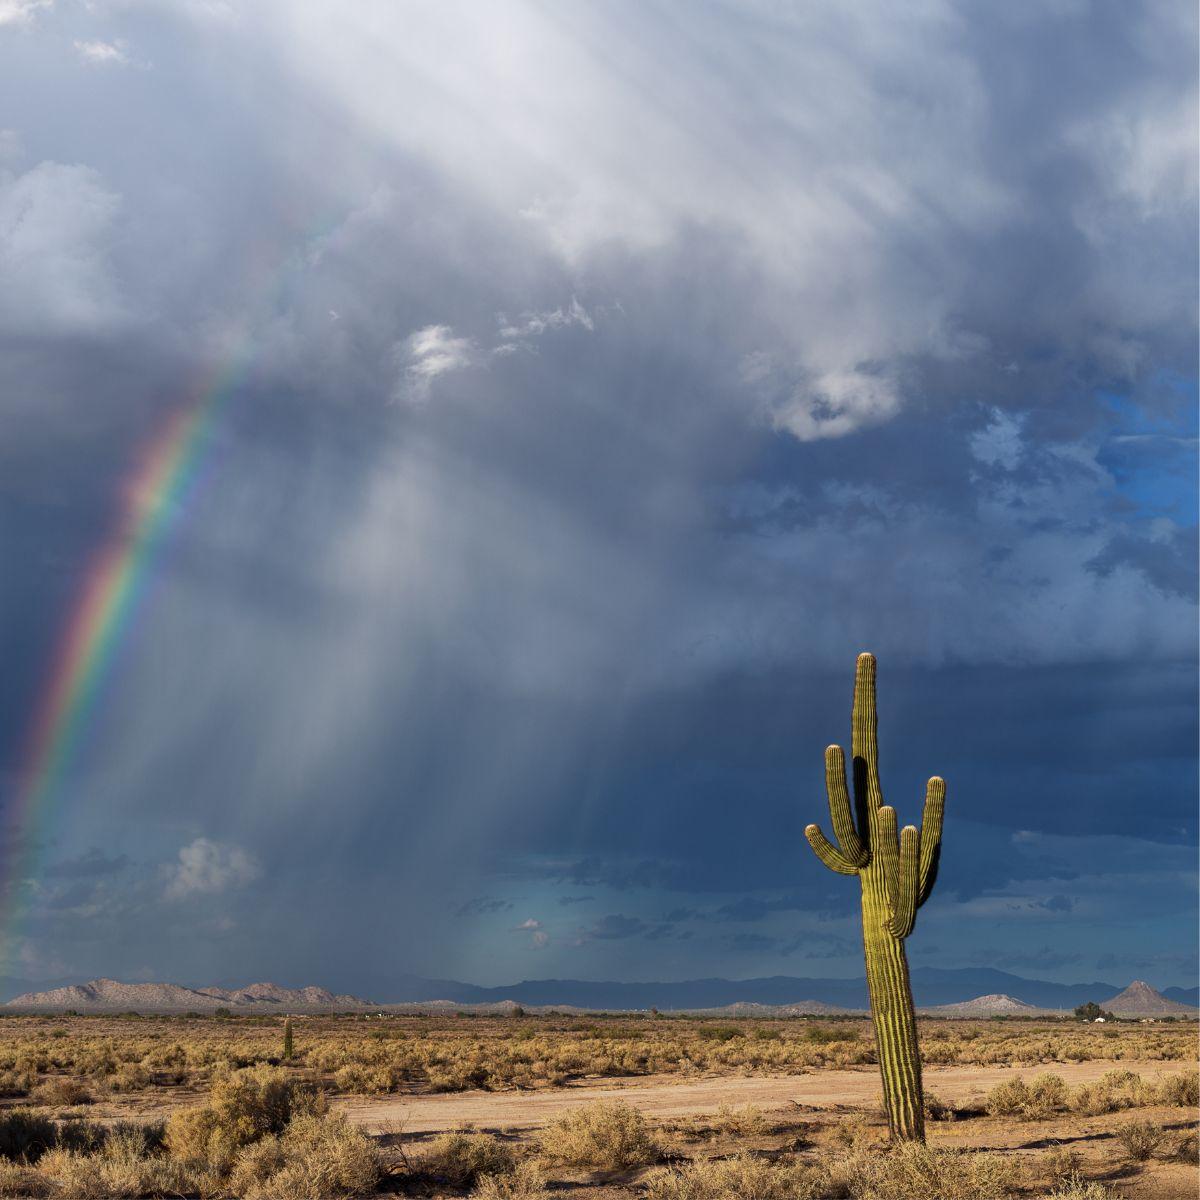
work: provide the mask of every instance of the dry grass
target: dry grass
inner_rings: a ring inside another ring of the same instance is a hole
[[[792,1161],[770,1161],[744,1154],[732,1158],[715,1161],[696,1161],[682,1167],[654,1171],[645,1181],[646,1200],[728,1200],[732,1197],[745,1197],[754,1200],[810,1200],[821,1195],[825,1180],[822,1172],[808,1165]]]
[[[743,1154],[721,1160],[697,1161],[678,1168],[657,1170],[646,1179],[647,1200],[805,1200],[931,1200],[999,1200],[1015,1193],[1022,1185],[1019,1169],[1000,1155],[939,1150],[911,1144],[881,1152],[862,1150],[847,1152],[825,1151],[810,1162],[791,1156],[769,1159]]]
[[[1045,1196],[1045,1200],[1119,1200],[1118,1195],[1099,1181],[1088,1181],[1077,1172]]]
[[[830,1163],[827,1168],[832,1186],[827,1194],[848,1196],[856,1200],[929,1200],[932,1196],[944,1200],[998,1200],[1013,1194],[1022,1186],[1019,1166],[1000,1155],[992,1153],[937,1149],[911,1143],[892,1147],[885,1153],[864,1154]]]
[[[1158,1124],[1152,1121],[1136,1121],[1123,1124],[1117,1131],[1116,1136],[1126,1158],[1132,1162],[1143,1162],[1150,1159],[1166,1138],[1166,1131]]]
[[[26,1162],[35,1162],[57,1143],[57,1127],[44,1113],[23,1109],[14,1109],[0,1116],[0,1153],[5,1159]]]
[[[472,1194],[473,1200],[538,1200],[548,1194],[540,1166],[533,1162],[519,1163],[512,1173],[488,1175],[482,1177],[477,1188]]]
[[[463,1189],[476,1183],[482,1176],[509,1174],[516,1168],[516,1155],[509,1145],[488,1134],[460,1130],[441,1135],[432,1144],[429,1152],[420,1159],[419,1166],[421,1174],[456,1189]]]
[[[874,1063],[874,1041],[867,1021],[747,1020],[712,1022],[666,1018],[384,1019],[304,1018],[291,1062],[277,1064],[282,1032],[277,1019],[1,1019],[0,1096],[53,1101],[0,1109],[0,1196],[68,1197],[163,1196],[276,1198],[368,1195],[380,1187],[383,1168],[402,1171],[401,1154],[325,1111],[324,1093],[539,1087],[587,1076],[666,1074],[723,1077],[804,1072]],[[471,1194],[483,1200],[538,1200],[584,1172],[599,1172],[605,1197],[644,1195],[650,1200],[884,1200],[979,1200],[1013,1194],[1021,1161],[1030,1166],[1021,1195],[1071,1200],[1104,1200],[1110,1193],[1082,1175],[1096,1172],[1097,1146],[1008,1155],[890,1146],[878,1115],[852,1112],[802,1121],[744,1105],[654,1128],[634,1109],[617,1103],[575,1109],[523,1145],[464,1130],[436,1140],[387,1185],[423,1195]],[[1122,1025],[1105,1030],[1053,1022],[923,1022],[923,1048],[930,1063],[1028,1065],[1026,1077],[994,1088],[986,1104],[999,1122],[966,1123],[971,1112],[927,1095],[929,1119],[965,1121],[933,1133],[933,1140],[990,1141],[1005,1121],[1054,1120],[1053,1137],[1079,1132],[1080,1118],[1152,1105],[1194,1109],[1200,1097],[1200,1075],[1185,1062],[1195,1054],[1195,1025]],[[1138,1171],[1126,1170],[1126,1195],[1197,1162],[1196,1132],[1136,1121],[1132,1112],[1105,1125]],[[1113,1066],[1093,1084],[1068,1089],[1051,1064],[1091,1058]],[[166,1128],[103,1125],[102,1120],[174,1109]],[[1133,1059],[1179,1064],[1173,1074],[1136,1074],[1125,1068]],[[667,1132],[674,1132],[672,1166],[621,1177],[662,1161]],[[73,1111],[88,1096],[94,1105]]]
[[[48,1196],[53,1186],[47,1178],[35,1170],[18,1163],[0,1159],[0,1197],[38,1198]]]
[[[261,1066],[241,1070],[218,1078],[213,1085],[208,1103],[202,1107],[181,1110],[173,1114],[167,1124],[165,1140],[167,1149],[172,1158],[191,1166],[208,1168],[223,1174],[228,1172],[241,1148],[264,1137],[281,1133],[294,1116],[322,1113],[326,1106],[322,1095],[277,1068]]]
[[[85,1200],[101,1200],[145,1196],[177,1196],[207,1190],[203,1181],[204,1173],[195,1171],[160,1154],[148,1153],[144,1137],[137,1130],[118,1130],[106,1139],[99,1150],[89,1153],[58,1147],[46,1153],[38,1164],[38,1174],[49,1181],[60,1194]]]
[[[1081,1115],[1095,1116],[1130,1108],[1160,1104],[1179,1107],[1195,1107],[1200,1089],[1196,1071],[1189,1071],[1167,1076],[1155,1083],[1148,1083],[1136,1073],[1125,1069],[1109,1070],[1100,1080],[1070,1090],[1060,1077],[1049,1073],[1038,1076],[1028,1083],[1021,1076],[1006,1080],[995,1086],[986,1096],[985,1107],[989,1115],[997,1117],[1012,1117],[1022,1120],[1044,1120],[1068,1109]]]
[[[317,1075],[344,1093],[384,1093],[417,1086],[433,1091],[545,1087],[585,1076],[621,1077],[654,1074],[776,1074],[873,1064],[877,1058],[869,1020],[778,1019],[716,1022],[688,1019],[525,1017],[517,1030],[512,1019],[386,1018],[309,1018],[297,1023],[297,1044],[287,1069]],[[37,1018],[8,1018],[0,1023],[0,1092],[20,1096],[48,1080],[69,1080],[99,1099],[110,1091],[128,1093],[149,1087],[206,1086],[217,1074],[278,1059],[283,1025],[280,1017],[215,1019],[80,1017],[51,1021]],[[922,1059],[928,1064],[1048,1066],[1056,1062],[1129,1059],[1179,1061],[1194,1057],[1195,1034],[1192,1022],[1096,1028],[1071,1022],[936,1021],[922,1021]]]
[[[372,1196],[383,1172],[379,1152],[371,1138],[339,1116],[312,1113],[294,1117],[280,1135],[261,1139],[242,1150],[233,1167],[229,1184],[233,1194],[246,1200],[323,1200],[327,1198]]]
[[[545,1129],[540,1138],[540,1151],[547,1161],[571,1167],[613,1172],[649,1165],[662,1157],[663,1149],[640,1111],[620,1101],[589,1103],[565,1113]]]

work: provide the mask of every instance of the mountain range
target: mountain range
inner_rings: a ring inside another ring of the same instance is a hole
[[[409,976],[373,985],[373,994],[393,1002],[453,1001],[461,1004],[496,1003],[507,1000],[530,1006],[636,1010],[654,1007],[664,1010],[720,1008],[740,1002],[778,1006],[810,1001],[852,1009],[866,1009],[868,1001],[865,978],[814,978],[778,976],[737,980],[717,978],[672,982],[630,983],[548,979],[491,987]],[[986,995],[1006,995],[1034,1007],[1059,1010],[1072,1009],[1091,1000],[1104,1004],[1122,992],[1121,986],[1106,982],[1064,984],[1021,977],[995,968],[947,968],[917,967],[911,971],[914,998],[921,1007],[961,1003]],[[1161,993],[1170,1000],[1194,1007],[1200,1002],[1200,988],[1168,987]]]
[[[371,1006],[370,1002],[350,995],[336,995],[325,989],[313,986],[291,989],[270,983],[256,983],[240,988],[229,989],[213,986],[193,989],[170,983],[124,983],[109,979],[99,979],[83,984],[72,984],[40,992],[24,993],[7,1002],[6,1007],[90,1011],[180,1011],[213,1012],[219,1008],[264,1011],[338,1011]]]
[[[788,1007],[809,1012],[866,1009],[866,980],[778,976],[737,981],[719,978],[674,982],[629,983],[570,980],[532,980],[496,988],[406,975],[375,991],[385,1005],[522,1005],[533,1008],[636,1010],[727,1010]],[[923,1009],[974,1008],[954,1015],[1037,1015],[1037,1010],[1066,1011],[1091,1000],[1120,1015],[1195,1015],[1200,989],[1166,988],[1161,994],[1140,980],[1123,990],[1107,982],[1068,984],[1029,979],[991,968],[950,969],[919,967],[912,971],[914,998]],[[265,982],[242,987],[189,987],[168,983],[131,984],[102,979],[36,991],[27,986],[6,1004],[11,1008],[48,1008],[90,1010],[212,1011],[221,1006],[244,1011],[338,1011],[379,1006],[379,1002],[315,987],[287,988]]]

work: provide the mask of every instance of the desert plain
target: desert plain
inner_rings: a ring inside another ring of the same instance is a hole
[[[0,1194],[12,1196],[296,1196],[379,1195],[678,1200],[834,1200],[987,1200],[991,1197],[1053,1197],[1068,1200],[1179,1200],[1197,1192],[1197,1027],[1194,1019],[1117,1021],[921,1019],[928,1147],[892,1148],[883,1116],[871,1021],[856,1017],[737,1019],[638,1014],[484,1016],[449,1012],[435,1015],[12,1015],[0,1019]]]

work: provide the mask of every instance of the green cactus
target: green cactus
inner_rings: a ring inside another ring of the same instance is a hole
[[[826,781],[832,824],[839,846],[830,843],[816,824],[807,825],[806,837],[820,860],[837,874],[857,874],[861,880],[863,933],[867,980],[882,1080],[884,1102],[893,1136],[900,1140],[925,1141],[921,1069],[914,1008],[904,942],[913,929],[917,909],[926,901],[935,883],[940,854],[946,784],[937,776],[928,781],[921,829],[906,825],[898,836],[895,809],[883,804],[878,771],[875,656],[865,653],[858,656],[852,718],[854,814],[848,796],[843,748],[829,745],[825,754]]]
[[[282,1060],[287,1061],[293,1057],[293,1030],[291,1016],[285,1018],[283,1033],[283,1041]]]

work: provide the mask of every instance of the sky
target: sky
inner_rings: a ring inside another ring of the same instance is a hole
[[[848,740],[855,654],[877,654],[884,799],[915,822],[928,775],[948,780],[942,875],[908,945],[914,965],[997,967],[1041,979],[1193,986],[1197,971],[1197,28],[1191,4],[1054,0],[1043,5],[505,0],[505,4],[183,0],[0,0],[0,798],[5,806],[2,975],[35,982],[96,977],[329,985],[386,999],[404,974],[495,984],[546,977],[629,980],[861,975],[857,886],[820,866],[802,838],[806,823],[825,822],[823,747]],[[125,553],[126,512],[150,443],[205,403],[210,426],[185,493],[164,500],[163,529],[53,787],[25,802],[34,722],[98,556]]]

